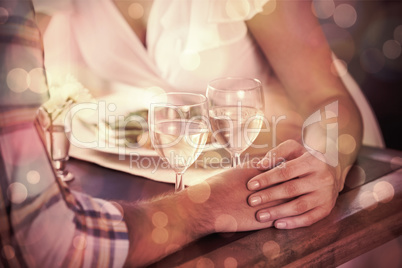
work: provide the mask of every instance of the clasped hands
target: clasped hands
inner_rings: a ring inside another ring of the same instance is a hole
[[[339,192],[342,188],[341,184],[337,178],[335,168],[329,165],[309,152],[299,143],[293,140],[289,140],[282,143],[267,153],[257,165],[257,169],[236,168],[208,181],[220,199],[213,202],[219,202],[223,208],[217,213],[232,213],[237,221],[237,230],[250,230],[273,226],[279,229],[291,229],[310,225],[327,216],[334,206]]]
[[[334,206],[340,189],[335,176],[335,168],[322,161],[309,152],[299,143],[293,140],[288,140],[271,150],[258,164],[258,168],[266,172],[260,174],[251,179],[247,184],[248,190],[257,191],[249,196],[248,200],[249,206],[261,208],[256,212],[256,219],[261,222],[273,221],[276,228],[283,229],[291,229],[310,225],[327,216]],[[282,162],[284,158],[286,161]]]

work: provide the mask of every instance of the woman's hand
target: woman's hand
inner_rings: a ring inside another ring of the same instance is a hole
[[[201,183],[188,188],[180,194],[186,195],[188,201],[182,202],[182,206],[189,207],[185,210],[190,212],[190,218],[200,218],[207,229],[207,233],[245,231],[272,227],[273,221],[266,221],[262,222],[256,220],[256,214],[259,208],[249,206],[247,200],[254,191],[250,191],[247,187],[247,182],[254,177],[262,173],[261,171],[255,168],[241,168],[240,167],[230,169],[216,175]],[[282,199],[269,204],[265,204],[264,208],[282,203]],[[199,232],[198,227],[193,226],[191,229]]]
[[[256,214],[257,220],[261,222],[274,222],[275,228],[286,229],[291,229],[299,227],[308,226],[327,216],[331,211],[335,204],[339,191],[341,188],[339,181],[336,177],[335,167],[329,165],[309,152],[299,143],[293,140],[288,140],[271,150],[258,164],[259,170],[269,170],[260,174],[251,179],[247,184],[249,190],[258,191],[249,196],[248,202],[251,207],[262,207]],[[264,204],[286,199],[290,201],[274,206],[266,208]]]

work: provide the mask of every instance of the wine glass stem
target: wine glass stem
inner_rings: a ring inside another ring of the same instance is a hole
[[[53,165],[55,168],[57,173],[60,174],[64,174],[65,172],[66,165],[65,160],[53,160]]]
[[[178,192],[184,190],[183,176],[183,172],[176,172],[176,179],[175,188],[175,192]]]
[[[235,153],[237,152],[231,154],[231,156],[232,160],[231,158],[231,167],[233,168],[239,165],[240,163],[240,153]]]

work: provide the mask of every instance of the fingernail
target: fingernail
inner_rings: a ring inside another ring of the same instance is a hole
[[[263,213],[259,213],[258,216],[258,220],[261,222],[265,222],[269,220],[270,218],[270,214],[267,212],[261,212]]]
[[[260,204],[261,204],[262,201],[260,196],[254,196],[250,198],[250,205],[252,206],[256,206]]]
[[[248,189],[251,190],[255,190],[259,188],[260,187],[260,183],[257,181],[252,181],[248,183]]]
[[[281,229],[286,228],[286,223],[284,222],[277,222],[275,225],[276,228]]]

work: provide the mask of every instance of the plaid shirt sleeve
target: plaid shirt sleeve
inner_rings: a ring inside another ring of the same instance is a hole
[[[1,53],[0,64],[0,267],[119,267],[123,265],[128,253],[128,238],[126,225],[121,212],[110,202],[90,197],[81,193],[71,192],[66,184],[57,179],[46,152],[41,135],[35,120],[35,111],[47,94],[46,80],[43,69],[43,60],[41,40],[39,32],[35,25],[33,10],[29,0],[0,0],[0,49]]]

